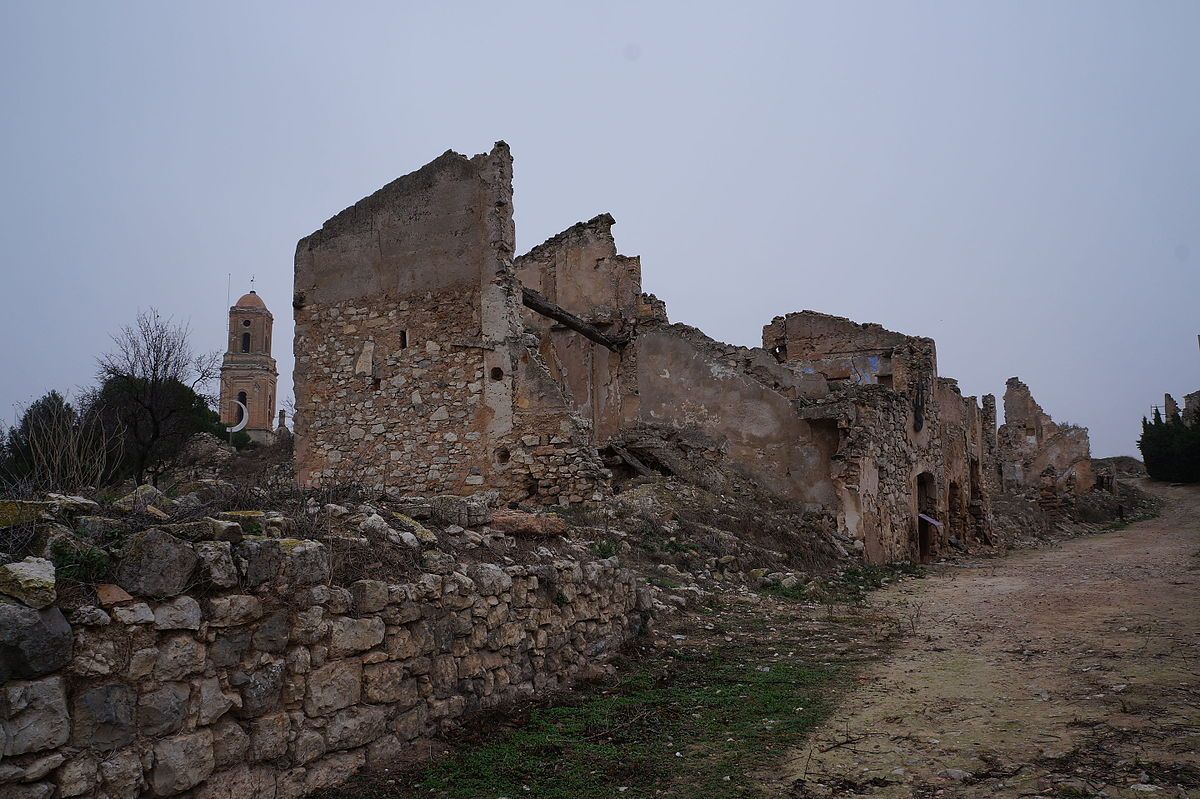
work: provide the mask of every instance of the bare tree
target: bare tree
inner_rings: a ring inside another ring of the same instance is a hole
[[[190,344],[190,330],[186,324],[175,324],[152,309],[139,313],[135,324],[123,327],[112,339],[115,348],[98,359],[100,385],[99,396],[107,420],[121,429],[129,468],[136,482],[141,484],[149,477],[157,478],[157,468],[179,451],[190,436],[216,424],[210,406],[212,400],[200,392],[218,376],[220,360],[218,353],[193,354]]]

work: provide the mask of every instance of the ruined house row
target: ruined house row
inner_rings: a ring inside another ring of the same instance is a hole
[[[672,451],[700,463],[701,482],[743,479],[781,498],[830,515],[870,562],[926,558],[952,542],[991,541],[990,495],[999,490],[1051,484],[1058,490],[1091,490],[1086,429],[1058,429],[1014,377],[1005,395],[1006,424],[997,431],[995,398],[962,397],[955,380],[938,376],[934,341],[807,310],[776,318],[763,328],[762,349],[720,344],[690,326],[669,323],[664,303],[642,292],[640,258],[618,255],[607,213],[575,225],[519,257],[514,252],[511,154],[502,141],[489,152],[469,158],[451,151],[343,211],[298,243],[295,260],[296,458],[300,481],[309,487],[354,481],[398,494],[461,494],[496,489],[504,501],[562,505],[603,499],[621,475],[671,470]]]

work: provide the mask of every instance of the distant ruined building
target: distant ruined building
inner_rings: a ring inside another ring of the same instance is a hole
[[[244,430],[256,442],[265,443],[273,439],[277,376],[276,363],[271,354],[273,316],[259,296],[253,290],[239,298],[229,310],[228,345],[220,371],[220,395],[219,410],[221,422],[230,427],[236,426],[243,418],[238,402],[248,411],[248,422]]]
[[[504,502],[565,505],[603,499],[624,478],[654,472],[684,474],[713,490],[739,479],[812,511],[830,515],[870,563],[928,559],[953,544],[993,541],[990,495],[1007,487],[1040,489],[1043,471],[1053,469],[1056,490],[1090,490],[1086,429],[1055,427],[1017,380],[1004,396],[1008,423],[997,432],[995,397],[963,397],[955,381],[938,375],[935,342],[807,310],[776,318],[763,328],[763,348],[743,348],[715,341],[693,327],[669,322],[664,302],[642,292],[640,258],[618,254],[607,213],[575,225],[521,256],[515,256],[511,154],[502,141],[491,152],[470,158],[450,151],[345,210],[298,243],[295,257],[296,461],[300,482],[310,487],[354,481],[395,494],[464,494],[495,489]]]

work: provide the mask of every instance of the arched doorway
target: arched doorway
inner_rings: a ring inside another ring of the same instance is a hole
[[[936,525],[936,483],[933,475],[927,471],[918,475],[916,489],[918,514],[917,519],[917,558],[919,562],[926,563],[931,560],[936,549],[937,532]]]

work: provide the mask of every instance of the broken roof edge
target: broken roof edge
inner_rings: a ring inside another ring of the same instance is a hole
[[[601,237],[609,240],[613,245],[613,250],[616,254],[615,240],[611,232],[611,228],[616,222],[615,218],[608,212],[603,212],[586,221],[580,221],[552,236],[517,258],[537,258],[567,241],[587,231],[594,231]]]
[[[880,331],[888,334],[910,338],[926,338],[922,336],[913,335],[885,328],[882,324],[874,322],[858,322],[848,317],[835,315],[809,309],[798,311],[793,311],[773,317],[769,324],[784,323],[795,318],[802,317],[817,320],[841,323],[862,330]]]
[[[482,164],[498,157],[512,161],[511,151],[505,141],[497,140],[490,151],[469,157],[450,149],[417,169],[393,180],[327,219],[319,229],[301,239],[297,245],[297,250],[315,247],[359,225],[373,213],[393,197],[408,194],[431,187],[439,175],[456,170],[462,178],[470,177],[472,172],[479,173]]]

